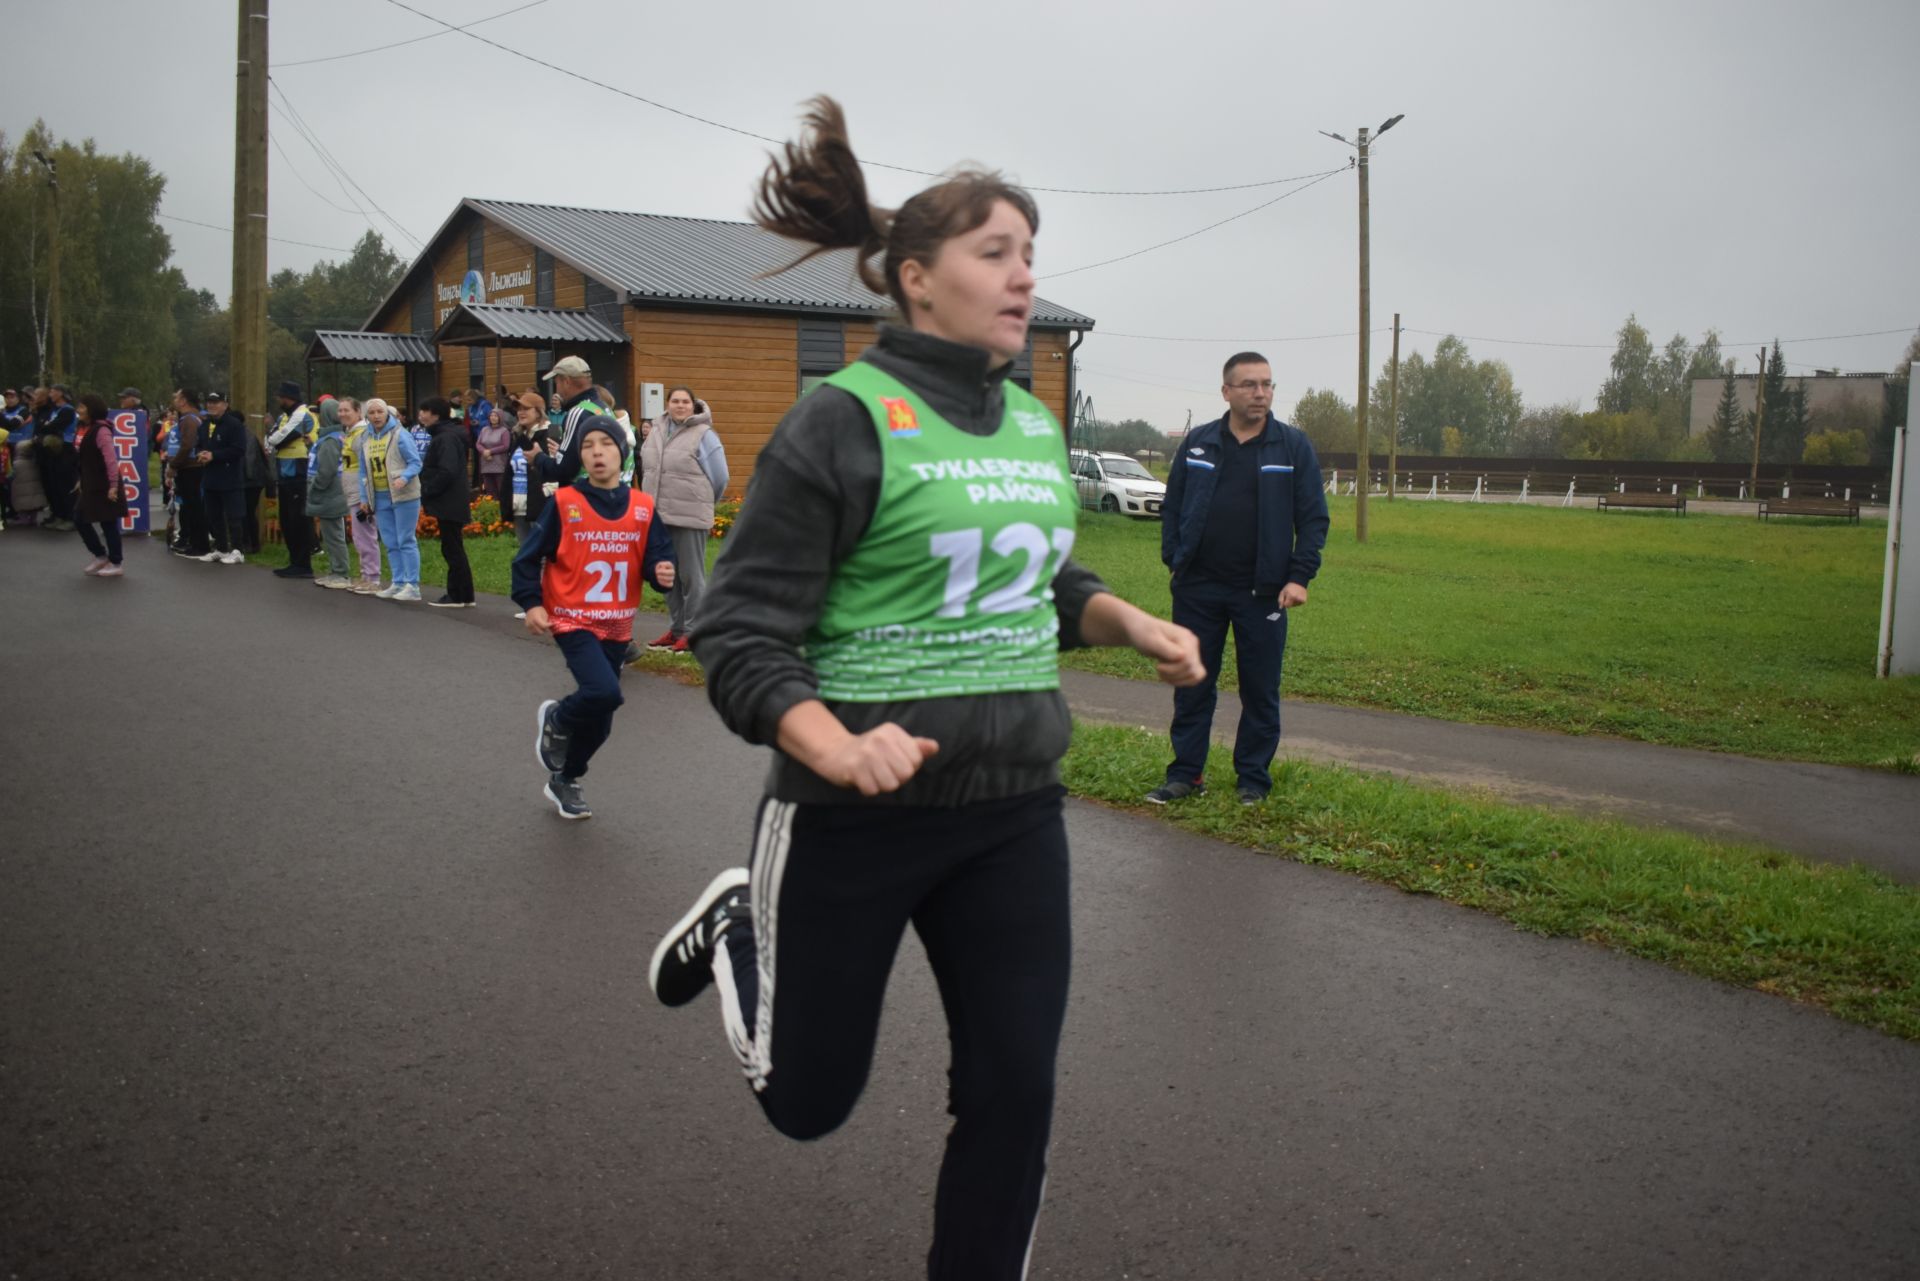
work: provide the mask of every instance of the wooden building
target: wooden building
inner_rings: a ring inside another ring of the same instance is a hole
[[[309,361],[376,364],[375,394],[410,411],[427,397],[474,388],[526,390],[562,356],[580,355],[635,419],[658,412],[660,389],[684,382],[709,404],[728,453],[736,490],[745,486],[758,452],[797,395],[871,346],[892,304],[857,281],[850,251],[825,254],[791,271],[767,275],[800,255],[801,246],[745,223],[464,199],[360,331],[320,331],[309,350]],[[1072,352],[1094,320],[1038,299],[1027,346],[1013,374],[1066,422],[1072,397]]]

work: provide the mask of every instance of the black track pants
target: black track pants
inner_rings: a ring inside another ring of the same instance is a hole
[[[936,1281],[996,1281],[1023,1277],[1045,1181],[1058,1043],[1065,1009],[1071,954],[1066,841],[1060,789],[956,808],[794,805],[769,799],[761,806],[752,865],[752,925],[725,933],[714,966],[729,1035],[769,1121],[791,1138],[819,1138],[847,1119],[867,1080],[884,993],[901,936],[911,921],[936,975],[950,1030],[949,1111],[954,1118],[939,1176],[928,1275]]]

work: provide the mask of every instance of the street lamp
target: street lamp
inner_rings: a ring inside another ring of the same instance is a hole
[[[1342,135],[1326,131],[1319,132],[1357,150],[1359,209],[1359,310],[1358,389],[1356,408],[1356,470],[1358,477],[1356,488],[1355,537],[1357,542],[1366,542],[1368,534],[1368,490],[1370,479],[1370,459],[1368,445],[1368,427],[1370,392],[1370,256],[1368,163],[1370,140],[1368,127],[1361,126],[1357,134],[1358,143],[1350,142]],[[1374,136],[1384,133],[1403,119],[1404,114],[1396,114],[1379,126]]]
[[[52,192],[53,213],[50,240],[48,327],[51,335],[52,357],[51,366],[53,381],[60,381],[64,376],[63,340],[60,313],[60,249],[61,243],[59,207],[59,191],[57,179],[57,162],[43,151],[35,148],[32,156],[46,171],[49,188]],[[44,369],[41,379],[46,382]]]

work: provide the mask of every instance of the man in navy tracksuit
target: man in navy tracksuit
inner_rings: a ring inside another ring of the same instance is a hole
[[[1257,353],[1242,352],[1225,363],[1222,390],[1229,414],[1190,430],[1172,462],[1162,513],[1162,556],[1172,575],[1173,621],[1195,632],[1208,676],[1200,685],[1176,689],[1171,737],[1174,754],[1162,785],[1147,794],[1146,800],[1161,805],[1201,791],[1222,656],[1229,625],[1234,633],[1242,711],[1233,752],[1240,803],[1260,804],[1272,787],[1269,769],[1280,739],[1280,682],[1289,608],[1307,603],[1308,585],[1318,570],[1329,524],[1318,459],[1307,435],[1270,414],[1274,386],[1269,363]]]

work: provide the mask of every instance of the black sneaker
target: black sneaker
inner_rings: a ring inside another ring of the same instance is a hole
[[[1148,803],[1162,805],[1194,795],[1204,792],[1203,785],[1181,781],[1169,781],[1147,793],[1144,798]]]
[[[585,802],[577,780],[569,779],[557,772],[550,773],[549,780],[544,789],[544,794],[555,806],[562,818],[570,820],[583,820],[592,817],[592,812]]]
[[[1266,799],[1266,793],[1254,787],[1243,785],[1236,790],[1239,804],[1250,807],[1263,804]]]
[[[456,601],[445,595],[429,603],[431,607],[450,608],[458,608],[463,606],[463,603]]]
[[[271,571],[276,576],[292,580],[309,580],[313,578],[312,570],[288,566]]]
[[[558,700],[547,700],[541,704],[537,712],[536,758],[549,773],[558,774],[564,767],[571,734],[557,721]]]
[[[715,943],[737,916],[744,916],[749,908],[748,869],[737,867],[720,872],[690,909],[664,936],[652,954],[648,979],[655,996],[666,1006],[680,1006],[692,1000],[712,982],[711,964]]]

